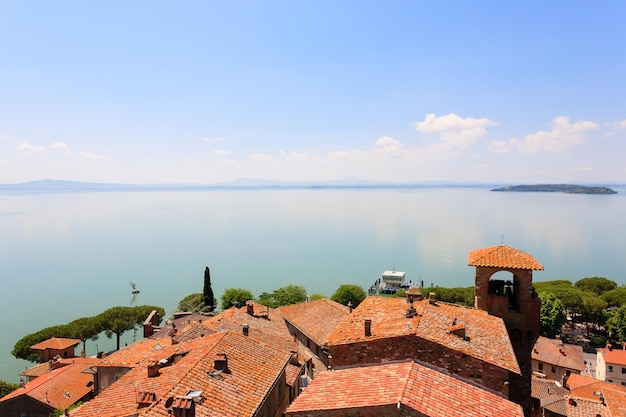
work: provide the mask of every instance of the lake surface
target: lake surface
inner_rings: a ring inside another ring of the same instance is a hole
[[[366,289],[387,269],[405,271],[409,281],[446,286],[473,286],[474,269],[466,265],[468,251],[503,243],[532,254],[546,269],[534,273],[535,281],[603,276],[626,285],[626,187],[614,187],[618,195],[574,195],[558,193],[490,192],[488,187],[464,188],[253,190],[39,193],[0,192],[0,278],[1,282],[0,313],[5,322],[0,338],[0,380],[19,382],[19,373],[33,364],[14,358],[9,352],[21,337],[48,326],[63,324],[80,317],[96,315],[113,306],[156,305],[164,307],[168,316],[174,312],[179,301],[189,294],[202,292],[205,267],[209,265],[214,293],[219,300],[224,289],[235,287],[251,290],[255,296],[291,284],[303,285],[309,292],[331,296],[340,284],[357,284]],[[113,348],[116,342],[103,337],[87,343],[87,355]],[[128,282],[134,281],[142,292],[133,298]],[[134,341],[133,331],[124,334],[122,344]]]

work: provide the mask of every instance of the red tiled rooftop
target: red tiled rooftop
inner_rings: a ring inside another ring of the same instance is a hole
[[[602,354],[605,362],[609,364],[626,365],[626,350],[618,349],[614,349],[602,348],[597,350],[597,352]]]
[[[565,344],[562,340],[552,339],[540,336],[536,342],[531,353],[532,359],[556,366],[574,370],[584,371],[584,362],[582,346],[569,344]]]
[[[196,404],[196,416],[220,415],[229,416],[243,416],[252,415],[261,404],[277,378],[283,373],[291,358],[291,354],[273,348],[238,333],[227,331],[209,335],[184,343],[168,346],[152,354],[144,363],[128,372],[95,398],[72,413],[72,417],[117,417],[136,415],[143,417],[171,416],[163,405],[166,399],[183,396],[190,390],[202,390],[205,402]],[[147,367],[148,359],[157,362],[161,359],[170,357],[178,353],[185,353],[170,366],[160,367],[158,376],[148,378]],[[208,373],[214,369],[214,360],[217,354],[227,354],[229,373],[222,373],[220,379],[211,377]],[[155,403],[147,407],[137,410],[137,392],[154,393]]]
[[[288,321],[304,333],[312,340],[319,345],[323,345],[328,337],[349,313],[349,308],[327,298],[324,298],[313,301],[286,306],[278,309]]]
[[[521,407],[495,394],[427,366],[413,362],[402,362],[322,372],[287,409],[287,416],[305,415],[310,412],[328,410],[347,410],[357,408],[394,405],[399,403],[427,416],[447,416],[480,417],[491,416],[514,417],[523,415]]]
[[[11,392],[0,400],[1,402],[24,395],[55,408],[59,409],[63,409],[73,404],[90,392],[92,388],[86,384],[93,381],[92,375],[82,372],[86,369],[96,364],[100,360],[96,358],[85,358],[77,357],[67,361],[68,364],[53,370],[29,382],[23,387]]]
[[[501,318],[489,314],[482,310],[450,304],[438,301],[434,303],[424,300],[412,303],[418,314],[412,318],[406,318],[406,300],[402,298],[392,298],[371,296],[366,298],[356,309],[340,323],[326,341],[327,346],[340,345],[383,338],[413,335],[437,343],[516,373],[521,373],[504,323]],[[371,336],[365,336],[364,323],[366,319],[371,320]],[[455,335],[453,329],[463,327],[466,338]]]
[[[31,349],[36,350],[44,350],[48,349],[61,350],[68,348],[77,346],[81,341],[77,339],[62,338],[58,338],[54,337],[41,342],[31,346]]]
[[[501,245],[480,249],[469,252],[468,257],[468,265],[479,267],[493,267],[519,269],[544,270],[544,267],[531,255],[525,252],[510,247],[502,244]]]

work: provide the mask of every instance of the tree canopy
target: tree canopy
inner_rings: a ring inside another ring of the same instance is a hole
[[[226,310],[234,305],[241,306],[245,305],[246,301],[250,300],[254,300],[254,296],[249,290],[238,288],[226,288],[221,298],[221,309]]]
[[[584,278],[574,283],[575,287],[583,291],[587,291],[595,293],[596,295],[600,295],[606,292],[616,289],[618,286],[616,282],[603,277],[587,277],[589,278]]]
[[[339,286],[339,287],[336,291],[331,297],[332,300],[347,306],[351,302],[353,307],[357,307],[367,296],[367,294],[363,288],[357,285],[351,284],[344,284]]]
[[[542,292],[538,294],[541,301],[540,319],[541,323],[541,334],[546,337],[553,338],[560,333],[560,331],[567,318],[566,315],[564,305],[554,294],[546,292]]]
[[[624,304],[618,308],[607,321],[606,324],[607,329],[611,332],[611,336],[621,342],[626,342],[626,304]]]
[[[23,337],[15,344],[11,353],[17,358],[34,362],[38,361],[38,354],[29,347],[53,337],[78,339],[82,341],[84,346],[87,339],[96,340],[103,331],[109,338],[114,334],[118,336],[117,345],[119,350],[119,338],[124,332],[133,328],[137,325],[141,325],[152,311],[156,310],[161,318],[165,315],[165,311],[162,307],[150,306],[138,306],[134,307],[114,307],[96,316],[77,319],[67,324],[48,327]]]
[[[306,301],[306,290],[304,287],[296,285],[287,285],[289,286],[282,287],[270,293],[262,293],[259,297],[257,301],[261,304],[271,308],[276,308],[282,306],[300,303]]]

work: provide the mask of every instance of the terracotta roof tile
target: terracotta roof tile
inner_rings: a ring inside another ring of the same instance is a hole
[[[625,365],[626,367],[626,350],[618,349],[612,349],[610,350],[606,348],[601,348],[596,351],[602,354],[605,362],[610,364]]]
[[[371,296],[366,298],[356,309],[339,324],[325,342],[330,346],[384,338],[412,335],[434,342],[464,353],[513,372],[521,373],[504,323],[501,318],[489,314],[482,310],[450,304],[438,301],[434,304],[426,300],[414,302],[413,306],[418,314],[412,318],[406,318],[406,299]],[[371,336],[365,336],[364,323],[366,319],[371,320]],[[466,337],[459,337],[453,330],[462,327]]]
[[[525,252],[501,244],[501,245],[480,249],[469,252],[468,257],[468,266],[494,267],[518,269],[543,270],[544,268],[533,256]]]
[[[68,348],[77,346],[81,341],[76,339],[58,338],[54,337],[41,342],[31,346],[31,349],[36,350],[44,350],[49,349],[62,350]]]
[[[356,408],[394,405],[399,402],[404,406],[409,407],[426,416],[449,416],[480,417],[491,416],[514,417],[523,415],[521,407],[495,394],[428,366],[411,362],[402,362],[321,372],[287,410],[286,416],[304,415],[308,412],[327,410],[346,410]]]
[[[93,389],[87,384],[92,381],[92,375],[82,372],[97,363],[100,360],[96,358],[84,358],[78,357],[71,359],[71,363],[51,371],[46,374],[27,383],[23,388],[19,388],[2,398],[1,402],[24,395],[57,409],[63,409],[68,407],[78,401]]]
[[[72,417],[119,417],[137,414],[142,417],[171,416],[163,405],[167,398],[182,398],[191,390],[200,390],[205,401],[196,405],[196,415],[244,416],[252,415],[261,404],[277,378],[283,373],[291,357],[290,353],[280,351],[238,333],[226,331],[165,347],[147,358],[143,365],[132,369],[95,398],[72,413]],[[159,376],[148,377],[147,360],[157,361],[178,353],[182,357],[170,365],[159,368]],[[208,374],[214,370],[214,360],[217,354],[225,354],[228,361],[228,372],[222,372],[213,377]],[[156,401],[147,407],[137,410],[137,392],[154,393]]]
[[[549,364],[573,370],[583,371],[585,367],[584,362],[582,346],[566,344],[561,340],[551,339],[540,336],[534,346],[531,354],[533,359]]]
[[[324,345],[327,338],[349,313],[349,308],[327,298],[323,298],[313,301],[286,306],[278,309],[285,318],[317,344],[321,346]]]

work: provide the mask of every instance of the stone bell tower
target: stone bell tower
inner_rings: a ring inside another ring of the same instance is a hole
[[[476,266],[475,287],[475,307],[502,318],[506,326],[522,375],[509,373],[509,399],[521,405],[526,416],[530,416],[531,406],[531,355],[532,349],[540,333],[540,314],[541,302],[532,286],[532,271],[545,269],[531,254],[501,244],[501,245],[471,251],[468,255],[468,266]],[[493,276],[502,270],[506,273]]]

